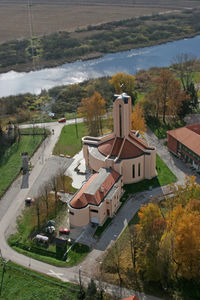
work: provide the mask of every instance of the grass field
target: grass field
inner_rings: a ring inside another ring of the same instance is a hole
[[[31,6],[33,29],[33,35],[44,35],[61,30],[74,31],[79,28],[83,28],[89,25],[93,25],[140,16],[181,9],[186,7],[193,8],[199,4],[199,1],[175,1],[169,0],[164,2],[161,0],[155,1],[150,1],[146,0],[142,1],[138,0],[133,1],[131,0],[106,0],[89,0],[85,1],[77,0],[54,1],[50,0],[39,0]],[[27,1],[25,0],[18,1],[14,0],[0,0],[0,17],[1,21],[0,34],[0,43],[10,40],[30,37]]]
[[[63,127],[59,140],[55,146],[54,151],[53,149],[53,154],[56,155],[62,154],[67,155],[73,156],[78,152],[80,151],[82,147],[81,138],[86,135],[87,135],[87,129],[84,123],[78,123],[77,126],[78,136],[77,138],[76,132],[76,128],[75,124],[71,124]]]
[[[51,280],[51,278],[18,266],[10,262],[6,263],[6,272],[4,273],[4,277],[1,299],[4,300],[36,300],[34,299],[43,300],[58,300],[62,299],[69,300],[73,300],[77,299],[78,292],[79,288],[74,284],[67,283],[63,283],[55,278]],[[0,279],[2,274],[2,267],[0,264]]]
[[[21,157],[21,152],[27,152],[29,153],[29,157],[31,157],[35,150],[41,142],[43,138],[43,135],[39,135],[33,136],[25,135],[27,136],[21,136],[21,139],[19,143],[14,143],[4,155],[0,162],[0,198],[4,192],[18,174],[20,170],[22,164]]]

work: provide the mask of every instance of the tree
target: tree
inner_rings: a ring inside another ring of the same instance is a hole
[[[120,94],[124,92],[128,94],[132,98],[132,102],[133,104],[136,98],[137,98],[137,94],[135,90],[135,76],[121,72],[122,73],[117,73],[111,77],[110,83],[114,86],[116,94]]]
[[[88,285],[86,293],[86,298],[84,299],[89,300],[93,300],[97,299],[97,288],[95,283],[93,279],[92,278]]]
[[[57,210],[58,204],[58,199],[59,201],[58,194],[58,180],[57,175],[53,176],[52,176],[50,180],[50,184],[52,188],[53,192],[54,190],[55,196],[55,210]]]
[[[159,270],[159,266],[158,262],[157,257],[159,246],[160,239],[164,231],[166,224],[159,207],[157,204],[150,203],[150,204],[143,206],[140,210],[138,214],[140,220],[139,224],[135,226],[137,233],[138,245],[136,257],[137,261],[137,272],[141,274],[147,281],[156,281],[160,280]]]
[[[117,274],[117,275],[119,282],[120,287],[122,286],[123,280],[122,275],[123,271],[123,267],[122,264],[123,264],[122,260],[123,246],[120,242],[116,241],[109,251],[106,259],[104,262],[104,266],[103,270],[105,276],[107,272],[108,273]]]
[[[140,106],[138,102],[137,104],[135,104],[132,114],[132,129],[137,130],[141,130],[139,131],[145,132],[146,130],[146,123],[144,117],[143,109],[141,105]]]
[[[48,220],[49,214],[49,199],[48,195],[50,190],[50,185],[47,181],[46,184],[45,182],[41,188],[41,192],[40,192],[42,200],[45,202],[46,210],[46,216]]]
[[[195,61],[196,58],[193,55],[185,53],[183,53],[179,55],[175,58],[175,61],[172,67],[176,73],[181,82],[183,88],[186,92],[188,90],[190,85],[193,81],[193,69]]]
[[[180,80],[183,88],[185,92],[189,95],[191,101],[187,101],[183,103],[182,111],[181,111],[180,115],[183,116],[192,111],[192,109],[196,108],[198,103],[198,99],[197,90],[195,87],[194,82],[194,66],[196,58],[193,55],[185,53],[181,54],[176,57],[175,62],[172,66],[172,67]]]
[[[187,212],[186,210],[183,214],[175,228],[175,241],[174,243],[175,247],[174,251],[176,260],[180,266],[179,271],[179,275],[187,279],[199,279],[200,259],[200,241],[199,237],[200,227],[200,216],[199,212],[195,211]]]
[[[101,132],[102,134],[102,122],[101,118],[105,113],[105,101],[102,97],[98,92],[95,92],[91,97],[82,99],[81,104],[78,110],[79,113],[84,115],[85,120],[88,128],[88,133],[93,136],[98,136]]]
[[[182,106],[184,102],[188,100],[188,98],[186,92],[182,91],[181,88],[179,81],[175,79],[172,73],[167,69],[161,72],[159,77],[154,78],[153,81],[154,87],[153,91],[149,94],[149,99],[152,103],[152,108],[154,108],[155,114],[158,119],[160,113],[162,117],[162,120],[165,124],[166,120],[166,115],[169,114],[174,118],[178,116]]]

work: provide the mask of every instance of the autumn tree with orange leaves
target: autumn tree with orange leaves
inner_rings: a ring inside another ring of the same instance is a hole
[[[146,130],[146,124],[145,120],[142,106],[138,103],[134,106],[132,114],[132,129],[134,130],[138,130],[142,132],[145,132]]]
[[[157,119],[161,118],[164,123],[166,122],[166,115],[170,116],[170,120],[168,117],[168,121],[174,120],[179,116],[182,106],[185,102],[189,101],[189,97],[186,92],[182,90],[180,82],[176,79],[170,70],[167,69],[162,71],[158,77],[152,79],[153,90],[146,98],[143,102],[144,108],[146,107],[148,111],[152,113]]]
[[[136,268],[138,273],[147,281],[159,281],[164,287],[172,281],[177,281],[181,279],[188,280],[194,280],[200,283],[200,240],[199,236],[200,228],[200,186],[195,184],[194,177],[186,177],[186,181],[184,186],[178,186],[178,188],[174,188],[174,197],[168,199],[161,203],[151,203],[142,207],[138,214],[140,219],[139,224],[135,225],[135,231],[137,234],[137,245]]]
[[[101,133],[102,135],[102,117],[105,113],[106,112],[105,108],[106,102],[98,92],[94,92],[94,93],[91,97],[82,99],[81,104],[78,110],[79,114],[83,114],[86,124],[88,128],[88,134],[92,136],[97,136]]]

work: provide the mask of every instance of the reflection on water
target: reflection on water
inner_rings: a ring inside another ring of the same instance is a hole
[[[185,39],[156,46],[143,48],[111,54],[108,54],[101,58],[85,61],[79,61],[72,63],[65,64],[55,68],[44,69],[39,71],[32,71],[27,73],[23,72],[20,73],[12,71],[2,74],[0,74],[0,97],[28,92],[38,94],[39,94],[42,88],[47,90],[52,87],[59,85],[78,83],[91,78],[95,78],[105,76],[110,76],[118,72],[125,72],[131,74],[133,74],[141,69],[148,69],[151,67],[169,66],[175,59],[178,54],[185,53],[193,54],[198,58],[200,58],[200,36],[189,39]]]

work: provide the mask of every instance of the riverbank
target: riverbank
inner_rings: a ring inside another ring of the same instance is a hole
[[[80,29],[74,32],[60,32],[40,37],[35,37],[31,40],[12,41],[12,42],[0,45],[0,73],[4,73],[12,70],[20,72],[25,72],[58,66],[66,63],[70,63],[79,60],[85,60],[100,57],[108,53],[114,53],[127,50],[148,47],[186,38],[190,38],[200,34],[200,26],[199,11],[197,10],[186,10],[179,13],[167,14],[160,14],[129,19],[102,24],[95,26],[88,26],[87,29]],[[34,55],[32,60],[32,51]]]

